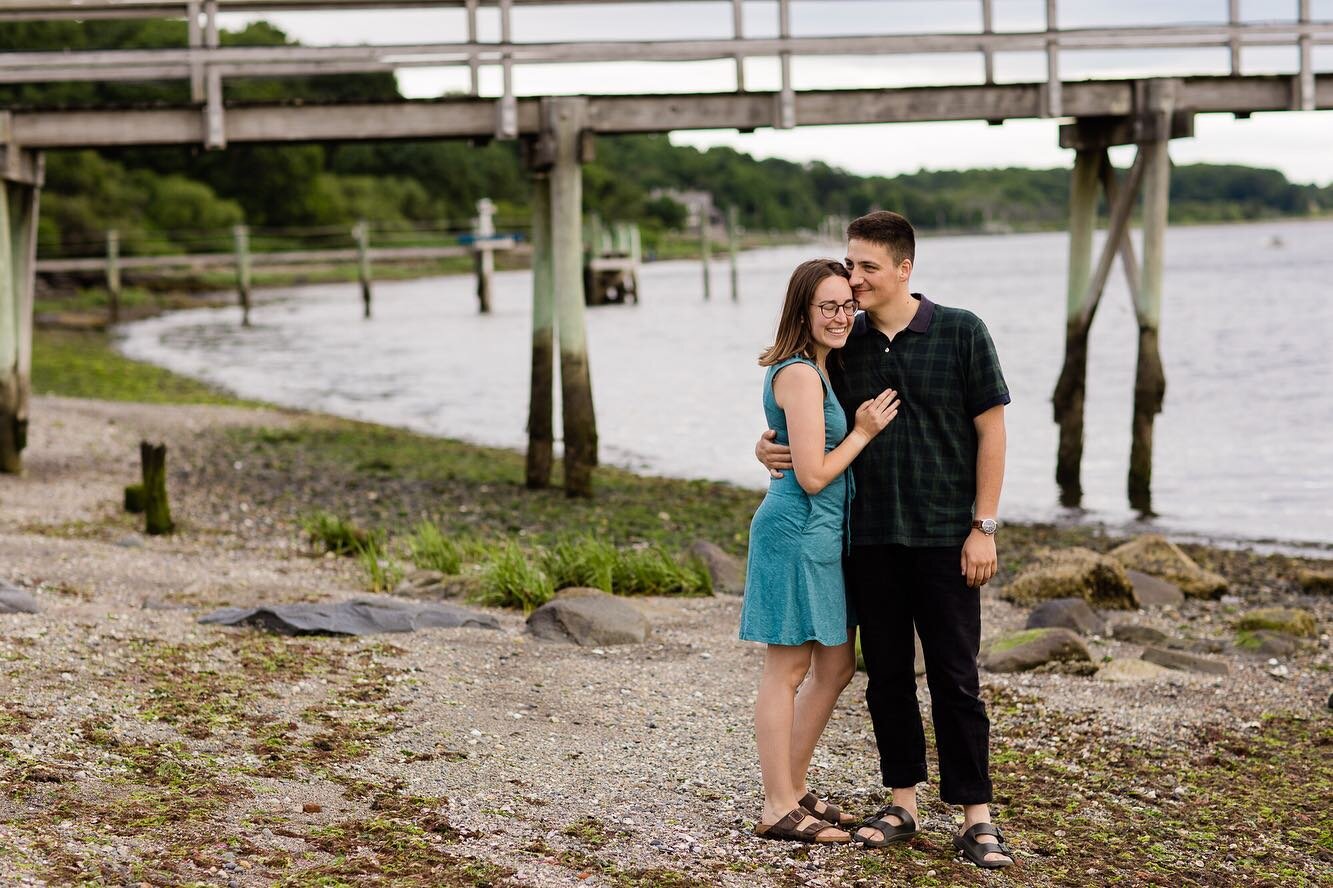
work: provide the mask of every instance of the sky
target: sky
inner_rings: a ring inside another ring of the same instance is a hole
[[[992,127],[981,121],[757,130],[745,135],[732,130],[675,132],[672,143],[701,147],[728,145],[756,156],[823,162],[866,176],[931,170],[1018,166],[1035,168],[1070,167],[1073,153],[1058,148],[1057,120],[1019,120]],[[1170,152],[1177,163],[1235,163],[1280,169],[1293,182],[1333,185],[1333,112],[1280,112],[1235,121],[1230,115],[1198,115],[1195,138],[1173,141]],[[731,2],[663,2],[592,6],[516,7],[511,19],[516,42],[703,39],[732,37]],[[734,91],[736,84],[734,61],[536,65],[516,67],[513,82],[519,95]],[[793,36],[836,36],[979,31],[981,19],[979,0],[792,0]],[[222,26],[232,29],[261,16],[307,45],[453,43],[467,40],[462,9],[402,10],[223,15]],[[981,55],[976,53],[793,58],[792,77],[796,90],[978,83],[983,80]],[[1226,73],[1229,51],[1218,49],[1063,52],[1059,60],[1063,80]],[[1228,0],[1058,0],[1058,24],[1063,28],[1226,23]],[[429,98],[468,89],[467,68],[399,68],[399,89],[410,98]],[[994,0],[996,31],[1042,30],[1045,0]],[[1250,47],[1241,54],[1243,74],[1294,73],[1299,63],[1294,47]],[[1044,80],[1044,54],[1015,52],[996,55],[996,81],[1017,82]],[[1298,0],[1241,0],[1241,18],[1248,22],[1291,22],[1297,16]],[[745,36],[777,36],[777,3],[772,0],[747,0],[743,7]],[[776,58],[747,59],[746,87],[755,90],[777,90],[781,78]],[[479,18],[479,40],[499,40],[499,16],[494,8],[482,8]],[[492,65],[481,70],[480,93],[493,96],[501,91],[500,70]],[[1314,47],[1315,71],[1333,72],[1333,44]],[[1314,21],[1333,23],[1333,0],[1310,0]],[[1126,164],[1134,149],[1122,147],[1112,157]]]

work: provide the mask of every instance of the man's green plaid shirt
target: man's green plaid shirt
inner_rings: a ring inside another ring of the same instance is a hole
[[[969,532],[976,489],[977,438],[973,418],[993,407],[1011,402],[992,340],[983,322],[968,310],[938,306],[919,294],[912,294],[921,302],[911,324],[892,340],[869,324],[865,313],[858,316],[846,345],[829,364],[834,389],[852,425],[858,405],[889,387],[896,389],[902,402],[897,418],[868,445],[852,466],[857,492],[850,509],[851,545],[960,546]]]

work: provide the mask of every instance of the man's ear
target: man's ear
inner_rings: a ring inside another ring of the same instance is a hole
[[[905,259],[899,264],[898,268],[899,278],[900,282],[907,281],[910,277],[913,267],[912,259]]]

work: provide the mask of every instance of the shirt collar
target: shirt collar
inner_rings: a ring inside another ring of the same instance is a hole
[[[911,293],[912,297],[920,301],[915,314],[907,329],[917,333],[923,333],[928,332],[932,320],[936,305],[921,293]],[[849,338],[854,338],[866,335],[871,328],[868,319],[868,314],[864,311],[860,311],[856,315]]]

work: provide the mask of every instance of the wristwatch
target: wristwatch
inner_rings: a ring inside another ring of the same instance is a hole
[[[992,537],[996,532],[999,526],[998,522],[991,517],[986,519],[979,519],[971,521],[971,528],[980,530],[985,534]]]

